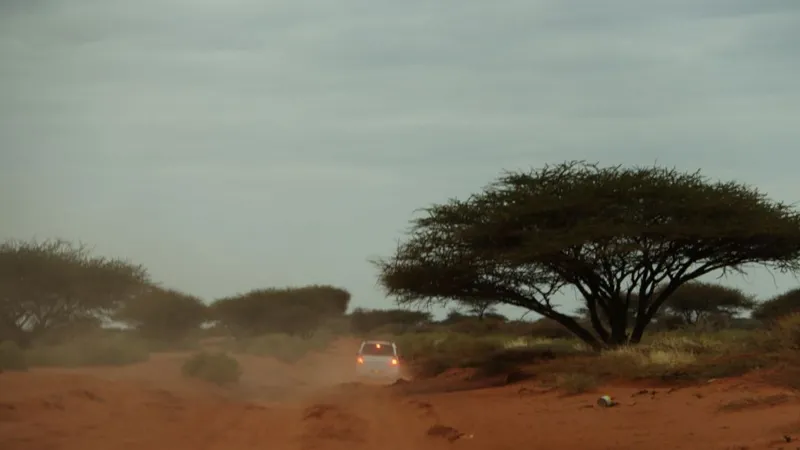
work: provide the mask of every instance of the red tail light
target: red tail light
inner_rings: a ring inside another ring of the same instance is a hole
[[[398,365],[398,359],[394,358],[392,358],[391,363],[391,365]]]
[[[363,358],[362,357],[358,357],[357,359],[357,363],[359,364],[363,364],[364,362]]]

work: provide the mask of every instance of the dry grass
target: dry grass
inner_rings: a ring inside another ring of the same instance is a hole
[[[223,342],[221,347],[235,353],[241,353],[274,358],[284,362],[291,363],[295,362],[312,352],[321,351],[327,348],[333,340],[333,336],[327,333],[318,333],[307,338],[282,334],[271,334],[233,340]]]
[[[697,354],[677,348],[668,348],[662,349],[650,347],[622,347],[617,349],[606,351],[601,354],[599,358],[607,360],[612,363],[621,367],[630,367],[638,371],[648,372],[654,370],[664,370],[673,369],[690,365],[697,361]]]
[[[785,369],[800,368],[800,314],[786,317],[769,330],[726,330],[710,333],[691,331],[656,333],[650,335],[639,345],[622,347],[597,353],[589,350],[585,345],[574,339],[549,339],[507,336],[474,336],[455,333],[421,333],[402,336],[396,339],[401,350],[412,364],[419,368],[417,376],[432,376],[454,367],[472,367],[491,373],[519,370],[523,366],[527,372],[547,377],[557,374],[581,373],[598,380],[630,380],[657,379],[665,381],[690,381],[741,375],[752,370],[782,365]]]
[[[571,395],[575,395],[593,391],[598,387],[599,383],[598,379],[590,375],[578,373],[570,373],[568,374],[562,374],[556,377],[556,386],[565,393]]]
[[[30,366],[63,367],[98,366],[118,366],[143,362],[149,359],[150,351],[145,341],[128,335],[109,333],[66,341],[62,343],[49,345],[37,345],[25,350],[25,359]]]

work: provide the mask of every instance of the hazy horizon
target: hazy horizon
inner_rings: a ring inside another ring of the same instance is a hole
[[[578,158],[609,164],[661,164],[754,184],[777,200],[797,203],[800,130],[800,62],[795,45],[800,41],[800,2],[795,0],[607,1],[602,3],[532,0],[497,3],[469,0],[456,3],[337,1],[232,1],[4,0],[0,5],[0,199],[0,240],[59,237],[91,243],[98,254],[128,258],[147,267],[155,280],[208,300],[261,287],[330,283],[350,290],[354,307],[389,307],[367,259],[391,254],[417,208],[475,192],[506,169],[521,169]],[[764,299],[800,284],[795,278],[757,270],[748,277],[724,281]],[[563,303],[578,306],[570,294]]]

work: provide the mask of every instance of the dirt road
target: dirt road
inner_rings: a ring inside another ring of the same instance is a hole
[[[744,380],[726,380],[678,390],[609,387],[601,392],[613,395],[621,404],[613,408],[600,408],[595,405],[596,394],[566,397],[530,382],[503,387],[463,392],[414,394],[389,387],[351,383],[352,351],[346,342],[329,353],[311,358],[292,366],[260,358],[242,358],[245,375],[239,387],[224,389],[182,379],[179,368],[184,355],[156,355],[147,363],[121,368],[37,371],[0,374],[0,450],[233,450],[256,449],[285,450],[408,450],[463,449],[467,450],[558,449],[787,449],[800,448],[800,404],[794,394]]]

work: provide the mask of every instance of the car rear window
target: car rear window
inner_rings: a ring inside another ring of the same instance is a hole
[[[377,344],[371,343],[369,344],[365,344],[360,352],[364,355],[377,356],[394,356],[394,351],[391,345],[383,344]]]

